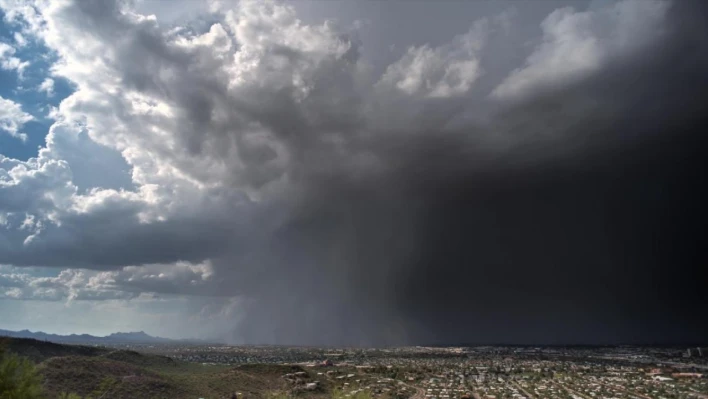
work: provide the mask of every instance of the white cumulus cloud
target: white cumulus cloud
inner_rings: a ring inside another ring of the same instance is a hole
[[[48,97],[52,97],[55,93],[54,92],[54,80],[50,78],[45,78],[42,82],[38,87],[38,90],[45,93]]]
[[[662,32],[663,23],[670,3],[664,0],[623,0],[613,5],[595,10],[577,11],[569,7],[560,8],[548,15],[541,24],[543,35],[542,42],[527,59],[524,66],[511,72],[507,78],[492,91],[492,97],[503,99],[526,96],[539,87],[558,87],[598,71],[610,60],[638,50],[644,45],[653,42]]]
[[[9,99],[6,99],[0,96],[0,131],[4,131],[12,136],[20,139],[24,141],[27,139],[27,135],[21,132],[20,130],[24,124],[34,119],[31,115],[23,111],[21,105]]]

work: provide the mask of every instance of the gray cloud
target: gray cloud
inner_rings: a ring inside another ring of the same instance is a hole
[[[47,277],[35,274],[32,269],[28,269],[8,267],[0,268],[0,298],[8,299],[45,300],[53,301],[134,299],[142,295],[195,295],[210,296],[214,285],[212,265],[208,262],[196,263],[179,262],[175,264],[153,264],[138,266],[127,266],[115,271],[102,272],[78,269],[63,269],[56,277]]]
[[[245,317],[226,334],[234,341],[292,343],[363,344],[473,340],[547,341],[629,339],[639,327],[671,321],[686,328],[660,329],[648,339],[699,336],[704,329],[667,310],[671,300],[659,295],[651,304],[661,309],[657,317],[637,311],[639,302],[664,275],[662,267],[681,249],[694,252],[693,241],[665,246],[655,259],[647,260],[648,230],[664,235],[665,218],[645,227],[647,216],[681,202],[690,190],[673,182],[694,172],[700,143],[694,128],[702,123],[699,90],[705,83],[705,30],[691,4],[628,0],[592,11],[557,10],[540,22],[543,36],[521,65],[506,62],[514,57],[494,54],[505,40],[517,37],[508,18],[524,18],[509,12],[469,22],[472,29],[444,44],[412,47],[379,77],[373,74],[353,36],[332,24],[304,25],[287,3],[248,3],[212,14],[216,22],[200,34],[165,29],[155,20],[89,1],[51,7],[41,13],[54,24],[28,26],[62,57],[55,73],[76,83],[78,91],[60,104],[57,126],[80,122],[93,145],[82,147],[74,129],[55,129],[39,157],[28,162],[2,158],[0,211],[8,214],[0,240],[0,262],[25,266],[79,267],[104,271],[101,288],[131,296],[145,291],[244,298]],[[617,299],[613,314],[602,314],[610,299],[578,291],[578,280]],[[210,262],[208,291],[200,283],[208,273],[176,262]],[[92,173],[106,158],[104,171],[127,170],[107,177],[77,172],[90,168]],[[29,282],[4,275],[12,296]],[[672,299],[685,305],[696,299],[692,286]],[[543,336],[542,323],[554,326],[557,336]],[[72,38],[81,37],[86,46],[72,46]],[[25,9],[26,21],[38,17]],[[638,320],[621,321],[633,313]],[[130,172],[131,186],[122,183]]]

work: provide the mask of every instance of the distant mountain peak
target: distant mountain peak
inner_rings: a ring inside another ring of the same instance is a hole
[[[5,336],[21,338],[31,338],[50,341],[69,343],[77,342],[88,343],[102,343],[106,344],[115,343],[156,343],[160,342],[164,343],[173,341],[169,339],[151,336],[143,331],[133,332],[117,332],[104,337],[100,337],[87,334],[73,334],[67,335],[49,334],[42,332],[32,332],[28,330],[14,331],[0,330],[0,336]]]
[[[111,344],[153,344],[181,342],[184,343],[196,342],[203,343],[208,341],[197,339],[172,339],[152,336],[143,331],[129,332],[118,332],[102,337],[85,334],[76,334],[64,335],[44,333],[40,331],[34,332],[29,330],[13,331],[0,329],[0,336],[4,336],[18,338],[29,338],[60,343],[84,343],[110,345]],[[213,343],[216,341],[209,341]]]
[[[109,336],[133,336],[152,337],[143,331],[139,331],[137,332],[118,332],[110,334]]]

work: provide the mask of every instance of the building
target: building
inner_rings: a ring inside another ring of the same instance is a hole
[[[700,378],[704,375],[700,373],[674,373],[673,372],[672,377],[677,378]]]
[[[668,381],[673,381],[673,378],[662,376],[656,375],[658,376],[653,376],[652,379],[659,381],[663,381],[661,382]]]

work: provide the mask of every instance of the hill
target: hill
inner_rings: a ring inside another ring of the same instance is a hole
[[[51,358],[41,364],[38,369],[40,374],[44,380],[44,388],[51,397],[63,392],[73,392],[84,396],[94,392],[109,391],[107,397],[124,398],[144,398],[163,397],[168,398],[189,397],[191,393],[183,387],[157,372],[132,364],[103,357],[68,356]]]
[[[34,362],[39,363],[45,360],[53,357],[70,356],[98,356],[110,352],[108,348],[89,346],[60,344],[51,342],[34,339],[16,338],[6,338],[0,337],[0,345],[3,345],[9,351],[28,358]]]
[[[275,392],[288,392],[294,389],[293,382],[285,379],[284,375],[297,375],[302,384],[316,380],[316,373],[299,366],[283,365],[244,365],[233,367],[229,366],[205,365],[178,361],[169,357],[126,350],[113,350],[108,348],[51,343],[34,339],[16,338],[3,338],[0,342],[8,351],[31,359],[36,365],[48,398],[57,398],[61,393],[72,392],[83,396],[92,394],[106,398],[207,398],[228,398],[233,392],[240,392],[247,397],[270,397]],[[323,380],[317,390],[307,392],[307,397],[321,397],[330,396],[333,386],[330,382]]]

